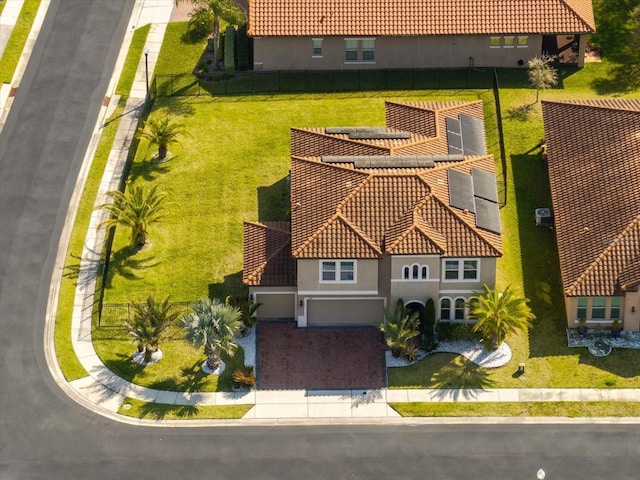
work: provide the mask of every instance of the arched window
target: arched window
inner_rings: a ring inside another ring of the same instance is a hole
[[[409,266],[404,266],[403,269],[403,279],[409,279],[410,277],[410,270]]]
[[[427,279],[428,277],[428,267],[423,265],[421,268],[421,279]]]
[[[450,320],[451,318],[451,300],[448,298],[442,298],[440,304],[440,319],[443,320]]]
[[[462,298],[457,298],[455,301],[455,319],[458,320],[464,320],[465,308],[465,300]]]
[[[418,279],[419,267],[416,263],[412,267],[412,278],[414,279]]]

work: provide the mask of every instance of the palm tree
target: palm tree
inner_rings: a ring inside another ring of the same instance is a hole
[[[558,80],[558,75],[557,70],[550,65],[554,58],[545,54],[533,58],[528,61],[528,75],[530,84],[536,89],[536,104],[539,100],[540,91],[550,88],[556,85]]]
[[[402,300],[398,299],[394,310],[384,309],[385,321],[378,326],[384,334],[386,343],[391,349],[393,357],[397,357],[402,353],[406,353],[411,340],[420,334],[419,325],[418,312],[409,315],[405,308]]]
[[[144,362],[150,362],[153,354],[158,350],[160,338],[170,325],[174,324],[180,313],[172,310],[173,306],[169,301],[169,295],[161,302],[156,301],[152,295],[148,295],[145,303],[132,302],[133,318],[125,320],[127,334],[131,336],[138,347],[139,352],[145,351]]]
[[[138,136],[149,140],[150,144],[158,147],[158,160],[162,160],[166,158],[168,147],[175,143],[179,143],[178,138],[181,135],[186,136],[187,134],[182,124],[171,122],[168,116],[162,119],[154,119],[145,121],[143,125],[138,131]]]
[[[473,327],[474,332],[480,331],[486,339],[490,339],[490,346],[493,351],[500,346],[508,334],[529,328],[535,316],[528,305],[529,299],[517,295],[512,286],[507,286],[501,293],[496,289],[491,289],[485,284],[484,291],[478,297],[471,300],[468,305],[470,318],[477,318],[477,322]]]
[[[233,0],[192,0],[196,8],[190,15],[192,19],[197,18],[199,23],[208,18],[211,18],[211,39],[214,62],[214,70],[218,69],[218,54],[220,31],[220,19],[224,20],[232,25],[240,25],[246,23],[246,12]],[[175,0],[176,5],[181,1],[186,0]]]
[[[210,300],[207,296],[203,298],[191,307],[193,311],[186,313],[182,319],[182,326],[186,332],[186,339],[198,348],[203,347],[207,355],[206,366],[209,371],[215,371],[221,363],[220,357],[222,353],[232,357],[238,347],[233,341],[234,336],[239,332],[242,324],[240,311],[235,307],[226,304],[217,299]]]
[[[163,219],[165,210],[162,204],[166,196],[165,192],[158,192],[156,184],[147,191],[142,185],[132,185],[128,182],[125,192],[117,190],[108,192],[107,195],[113,199],[112,203],[103,204],[99,208],[107,211],[112,215],[100,225],[109,227],[121,225],[131,229],[130,245],[134,248],[141,248],[146,244],[148,226]]]

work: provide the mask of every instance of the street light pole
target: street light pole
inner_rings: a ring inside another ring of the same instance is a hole
[[[146,90],[146,96],[145,100],[148,101],[149,97],[149,86],[148,65],[148,60],[149,48],[145,45],[144,49],[145,61],[145,70]]]

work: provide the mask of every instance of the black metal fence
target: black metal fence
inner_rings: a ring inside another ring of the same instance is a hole
[[[133,313],[132,303],[102,303],[101,314],[98,322],[100,327],[124,327],[124,320],[131,320]],[[179,301],[177,302],[171,302],[171,311],[177,311],[181,314],[186,313],[192,305],[196,303],[195,301]]]
[[[491,89],[493,82],[493,70],[482,68],[460,68],[458,69],[404,69],[315,71],[253,71],[228,74],[220,72],[202,77],[189,73],[156,75],[151,85],[152,95],[161,97],[184,96],[277,93],[315,93],[392,90],[469,89]]]

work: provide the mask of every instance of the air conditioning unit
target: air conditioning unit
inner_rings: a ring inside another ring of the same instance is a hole
[[[536,226],[544,226],[551,227],[553,224],[553,219],[551,211],[549,208],[537,208],[535,211],[535,218]]]

